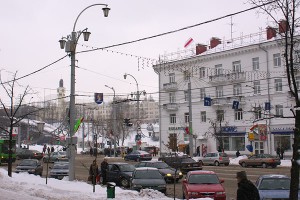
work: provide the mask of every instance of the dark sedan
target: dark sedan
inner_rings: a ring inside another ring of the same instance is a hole
[[[19,148],[16,151],[16,159],[37,159],[39,160],[43,158],[43,153],[36,150],[32,150]]]
[[[50,176],[51,178],[55,178],[60,180],[64,178],[64,177],[69,175],[69,162],[55,162],[53,166],[53,167],[49,168],[51,169],[50,172]]]
[[[26,172],[30,174],[38,175],[42,176],[43,170],[43,166],[42,166],[40,161],[36,159],[25,159],[21,161],[16,168],[15,172],[17,173]]]
[[[119,163],[109,163],[107,174],[107,182],[115,182],[116,184],[126,188],[130,186],[130,180],[132,176],[132,174],[135,169],[136,168],[132,165],[131,164],[118,162]]]
[[[174,182],[174,180],[179,181],[183,176],[182,171],[181,173],[179,169],[177,172],[174,168],[172,168],[164,162],[162,161],[143,161],[135,165],[137,168],[142,167],[150,167],[157,168],[160,172],[166,181],[167,182]],[[175,174],[176,171],[176,176]]]
[[[152,158],[151,154],[147,153],[149,152],[138,150],[134,150],[136,151],[133,151],[125,156],[124,159],[125,161],[129,160],[138,161],[136,162],[143,161],[147,161],[152,160]]]

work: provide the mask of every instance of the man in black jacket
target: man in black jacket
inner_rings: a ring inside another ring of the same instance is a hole
[[[247,178],[246,172],[244,171],[239,171],[241,172],[237,172],[237,176],[236,176],[238,184],[237,195],[237,200],[258,200],[260,199],[258,190],[254,184],[249,180]]]
[[[102,184],[105,185],[107,181],[107,177],[108,165],[107,160],[105,157],[103,161],[101,164],[101,171],[102,181],[103,179]]]

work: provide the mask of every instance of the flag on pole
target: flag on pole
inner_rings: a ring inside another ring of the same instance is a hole
[[[189,38],[184,45],[184,48],[187,48],[193,41],[193,39],[191,38]]]

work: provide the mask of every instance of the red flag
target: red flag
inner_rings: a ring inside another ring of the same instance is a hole
[[[190,37],[185,44],[184,47],[185,48],[187,48],[193,41],[192,37],[191,39]]]
[[[187,127],[185,128],[186,134],[187,134],[191,133],[189,131],[189,127]]]

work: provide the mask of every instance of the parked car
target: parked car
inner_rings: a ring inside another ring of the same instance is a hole
[[[131,189],[139,191],[146,188],[151,189],[157,190],[165,194],[166,192],[166,183],[164,177],[160,174],[159,170],[155,168],[146,167],[142,167],[140,168],[136,168],[134,171],[132,175],[131,182]]]
[[[256,154],[243,159],[239,160],[239,165],[243,166],[241,167],[246,167],[250,166],[255,167],[260,166],[264,168],[266,168],[270,166],[274,168],[281,164],[280,158],[273,156],[269,154]]]
[[[134,150],[136,151],[133,151],[125,156],[124,159],[125,161],[129,160],[133,160],[139,162],[139,161],[152,160],[152,155],[145,151],[138,150]]]
[[[31,150],[23,148],[17,148],[16,151],[16,159],[37,159],[39,160],[43,158],[43,153],[36,150]]]
[[[258,189],[260,196],[260,200],[267,199],[278,199],[287,200],[289,199],[290,185],[290,179],[288,176],[275,174],[270,174],[268,175],[263,175],[259,176],[255,183]],[[300,199],[300,190],[298,193],[298,199]]]
[[[164,178],[165,178],[166,182],[174,182],[174,180],[178,182],[183,176],[182,171],[181,173],[178,169],[175,176],[175,171],[177,171],[173,168],[172,168],[164,162],[162,161],[143,161],[139,163],[134,166],[138,168],[141,167],[150,167],[157,168]]]
[[[209,198],[217,200],[226,200],[226,195],[225,190],[222,184],[224,180],[218,178],[217,174],[215,172],[211,171],[206,171],[200,170],[202,171],[191,171],[187,173],[186,177],[182,182],[183,199],[202,198]]]
[[[40,161],[36,159],[23,159],[17,166],[15,172],[17,173],[26,172],[30,174],[38,175],[42,176],[43,170],[43,166],[42,166]]]
[[[163,156],[158,159],[166,163],[173,168],[178,169],[182,172],[185,173],[189,172],[190,171],[198,170],[202,170],[202,165],[201,163],[196,161],[189,156],[185,155],[180,156],[176,156],[170,155],[172,156]]]
[[[50,178],[55,178],[60,180],[64,178],[64,177],[69,175],[69,162],[56,162],[52,165],[54,166],[49,168],[51,169],[50,172]]]
[[[115,162],[117,163],[109,163],[108,167],[107,176],[107,182],[115,182],[116,184],[126,188],[130,186],[130,180],[132,176],[133,171],[135,170],[135,166],[127,163]],[[100,176],[101,178],[101,175]]]
[[[68,160],[67,156],[66,151],[59,151],[57,152],[53,152],[49,154],[51,155],[45,154],[45,156],[43,158],[43,162],[53,162],[64,161],[68,161]]]
[[[222,152],[209,152],[211,153],[207,153],[204,157],[200,157],[198,161],[202,163],[202,165],[212,165],[219,166],[221,164],[225,164],[223,165],[228,166],[230,162],[229,158],[227,154]]]

